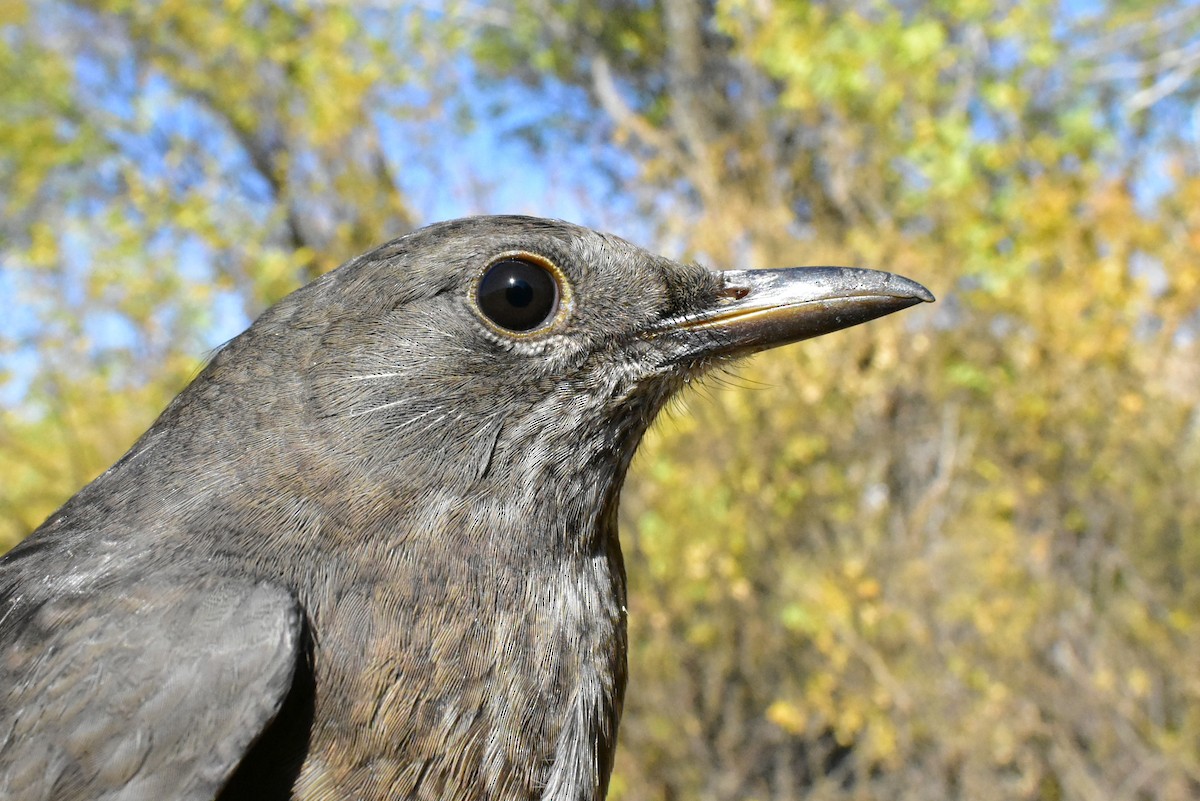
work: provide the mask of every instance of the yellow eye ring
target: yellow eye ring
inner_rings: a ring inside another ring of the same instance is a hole
[[[570,285],[560,269],[550,259],[525,251],[510,251],[493,258],[483,270],[473,284],[471,295],[472,306],[480,317],[493,331],[511,338],[526,338],[542,334],[556,327],[568,315],[572,299]]]

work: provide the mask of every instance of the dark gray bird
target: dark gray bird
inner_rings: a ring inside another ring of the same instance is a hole
[[[436,224],[371,251],[287,297],[227,345],[120,461],[81,491],[0,561],[0,797],[7,799],[294,799],[591,800],[606,795],[626,677],[625,580],[616,527],[618,493],[637,443],[665,401],[690,379],[733,358],[873,319],[933,297],[921,285],[887,273],[834,268],[717,272],[656,257],[617,238],[557,221],[494,216]]]

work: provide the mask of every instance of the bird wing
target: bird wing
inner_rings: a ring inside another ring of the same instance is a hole
[[[50,599],[0,596],[0,798],[125,801],[213,799],[251,745],[278,712],[290,686],[301,654],[302,610],[288,591],[264,582],[214,579],[201,582],[194,576],[104,585],[84,594],[58,595]]]

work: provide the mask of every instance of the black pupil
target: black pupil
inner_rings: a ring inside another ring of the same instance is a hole
[[[522,332],[530,331],[544,324],[554,316],[558,302],[558,286],[554,277],[546,268],[530,262],[514,258],[500,261],[491,266],[484,275],[478,287],[477,300],[480,309],[486,317],[498,326],[511,331]]]

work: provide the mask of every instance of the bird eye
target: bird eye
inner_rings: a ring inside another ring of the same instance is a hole
[[[506,258],[490,266],[479,281],[476,298],[479,309],[487,319],[499,327],[514,332],[527,332],[542,326],[554,317],[559,305],[559,288],[557,278],[545,267],[519,258]]]

